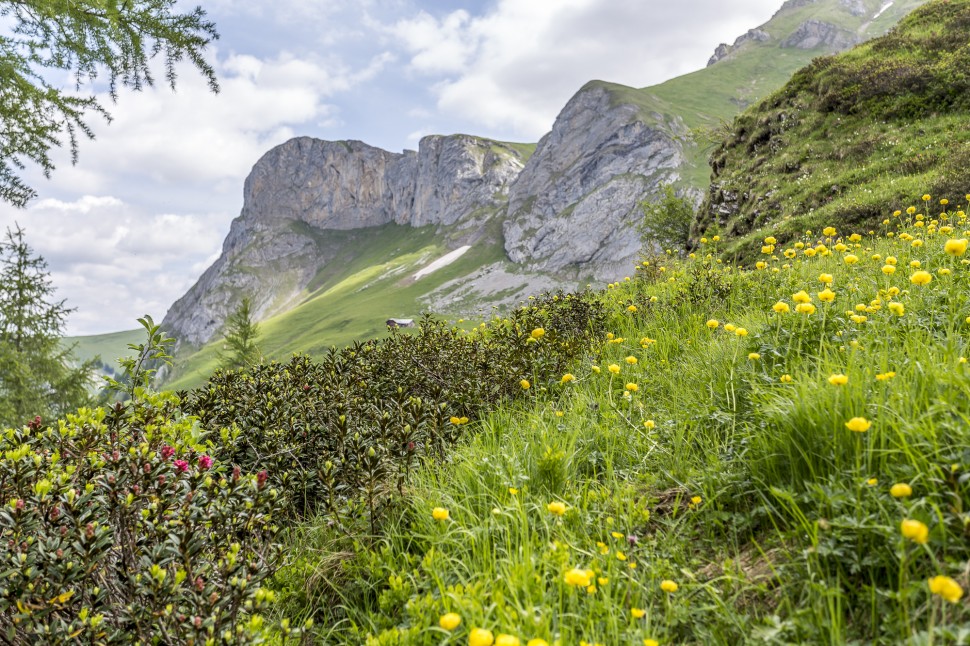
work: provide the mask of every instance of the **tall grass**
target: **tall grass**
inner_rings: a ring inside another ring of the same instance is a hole
[[[593,353],[570,370],[577,379],[533,384],[531,401],[497,410],[444,463],[422,467],[399,513],[374,544],[334,535],[333,530],[312,522],[293,543],[299,557],[278,577],[289,606],[315,618],[325,643],[410,644],[465,644],[473,628],[489,629],[500,643],[625,644],[658,643],[963,643],[970,634],[967,600],[931,577],[945,576],[964,591],[970,569],[970,367],[967,363],[970,270],[959,240],[970,236],[965,214],[951,207],[939,218],[903,214],[888,218],[879,233],[844,231],[807,234],[783,247],[768,244],[758,268],[742,269],[721,263],[714,240],[689,258],[654,257],[601,293],[613,311],[612,332]],[[816,310],[797,314],[792,294],[805,290]],[[315,556],[300,549],[309,534],[330,545]],[[458,613],[462,623],[449,631],[438,623],[445,613]],[[901,532],[903,519],[920,521],[923,531]],[[929,271],[929,283],[910,282],[917,271]],[[908,496],[890,493],[896,483],[910,486]],[[448,509],[447,521],[433,518],[433,508]],[[817,296],[827,287],[836,294],[831,303]],[[888,257],[895,257],[894,273],[884,273]]]

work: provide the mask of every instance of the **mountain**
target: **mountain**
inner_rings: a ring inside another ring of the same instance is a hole
[[[316,276],[336,261],[347,262],[344,252],[351,243],[373,237],[373,228],[394,223],[411,227],[441,225],[449,228],[448,240],[456,246],[481,242],[489,220],[502,211],[507,200],[508,184],[522,169],[532,148],[467,136],[429,136],[422,139],[418,150],[395,154],[356,141],[331,142],[302,137],[293,139],[268,151],[256,164],[245,182],[242,214],[233,221],[220,257],[167,313],[162,325],[179,340],[197,345],[207,342],[244,297],[249,296],[258,319],[292,308]]]
[[[162,325],[186,346],[198,349],[218,336],[227,315],[248,295],[257,318],[286,332],[271,352],[305,351],[383,331],[385,318],[418,316],[423,309],[457,315],[487,312],[490,305],[513,303],[536,291],[555,287],[574,288],[591,280],[612,280],[630,271],[642,246],[635,226],[642,217],[641,203],[652,198],[668,182],[700,202],[710,179],[707,159],[728,118],[775,90],[816,56],[837,50],[886,31],[921,0],[788,0],[768,22],[716,50],[707,68],[648,88],[637,89],[599,81],[588,82],[563,108],[549,133],[536,145],[504,143],[467,135],[424,137],[417,150],[394,154],[356,141],[290,140],[263,155],[245,182],[243,211],[233,223],[219,259],[167,313]],[[215,350],[208,348],[193,368],[200,374],[214,364]],[[421,268],[438,266],[449,261],[448,270],[425,274]],[[300,331],[279,327],[284,319]]]
[[[970,1],[952,0],[929,3],[911,13],[891,32],[837,56],[818,59],[800,71],[775,94],[740,115],[712,156],[712,182],[693,229],[695,237],[717,233],[731,240],[729,249],[748,261],[759,253],[766,228],[782,242],[808,231],[839,224],[860,233],[877,228],[896,209],[905,211],[917,195],[929,194],[934,202],[924,206],[929,217],[942,210],[935,202],[943,197],[956,206],[970,190],[970,110],[963,99],[970,88],[970,51],[965,32],[970,23]]]

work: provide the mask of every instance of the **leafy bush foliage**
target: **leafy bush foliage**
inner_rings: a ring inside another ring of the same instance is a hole
[[[181,413],[174,394],[152,395],[127,406],[118,404],[112,409],[82,409],[46,429],[39,418],[21,430],[11,429],[0,435],[0,540],[5,548],[0,563],[0,639],[13,644],[39,640],[45,643],[250,643],[261,640],[265,631],[261,613],[273,595],[259,586],[274,570],[278,547],[274,542],[280,499],[263,474],[246,474],[206,455],[201,431],[194,419]]]
[[[393,496],[404,494],[411,471],[425,458],[440,458],[463,434],[468,421],[523,392],[522,378],[539,387],[560,379],[570,362],[582,355],[605,326],[605,313],[591,293],[571,295],[550,294],[469,334],[426,317],[416,335],[396,333],[386,340],[360,343],[341,351],[333,349],[318,364],[305,357],[294,357],[290,362],[256,366],[250,372],[218,371],[205,386],[187,394],[186,407],[208,430],[223,432],[219,459],[249,471],[265,469],[290,498],[288,508],[298,517],[321,511],[342,518],[369,518],[372,533]]]

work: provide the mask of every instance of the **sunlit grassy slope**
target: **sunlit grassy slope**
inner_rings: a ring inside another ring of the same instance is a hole
[[[956,644],[970,635],[968,511],[970,500],[970,287],[966,201],[956,194],[940,217],[894,216],[874,234],[841,225],[770,248],[757,265],[742,269],[720,261],[720,243],[705,244],[695,258],[655,258],[630,281],[612,285],[600,295],[612,317],[610,334],[563,379],[530,383],[531,402],[504,407],[478,422],[477,432],[442,464],[423,467],[382,538],[347,539],[322,519],[293,534],[293,563],[276,578],[287,614],[315,619],[321,644],[492,644],[488,630],[497,644]]]
[[[837,56],[817,61],[797,73],[781,90],[737,118],[713,156],[714,186],[694,226],[697,236],[719,233],[733,238],[732,251],[750,258],[757,254],[766,230],[784,241],[834,220],[866,229],[875,227],[885,216],[886,208],[905,209],[911,196],[921,191],[962,196],[970,187],[970,133],[966,127],[970,117],[965,98],[970,86],[965,72],[970,66],[970,52],[966,45],[966,30],[970,20],[970,2],[957,1],[928,3],[908,16],[890,33]],[[927,205],[932,216],[939,205]]]
[[[861,17],[852,16],[837,0],[824,0],[786,8],[780,11],[762,27],[772,38],[764,42],[750,41],[716,64],[653,86],[638,89],[614,84],[596,82],[610,89],[615,102],[638,106],[645,117],[657,113],[667,120],[680,118],[690,131],[694,145],[688,148],[688,164],[683,173],[682,184],[698,189],[705,189],[711,180],[708,158],[727,125],[742,109],[747,108],[778,89],[798,70],[825,51],[817,49],[782,48],[779,44],[807,20],[819,20],[833,23],[868,38],[883,34],[925,0],[894,1],[875,21],[866,24]],[[866,0],[865,5],[873,13],[886,4],[881,0]]]
[[[100,357],[102,362],[107,365],[117,367],[117,359],[128,356],[132,353],[127,346],[132,343],[136,344],[144,341],[144,334],[142,330],[130,330],[119,332],[97,335],[90,335],[70,337],[65,338],[64,343],[70,346],[74,346],[73,355],[82,362]]]
[[[451,264],[415,281],[411,278],[415,272],[448,252],[441,237],[435,235],[435,227],[415,228],[394,225],[373,228],[367,237],[357,239],[343,247],[340,256],[313,279],[303,300],[294,308],[260,323],[259,348],[267,359],[284,359],[295,352],[319,356],[331,346],[345,346],[356,340],[382,337],[387,334],[386,320],[390,318],[421,318],[419,298],[449,280],[469,274],[478,268],[504,259],[501,243],[487,237]],[[222,347],[221,338],[208,344],[178,364],[176,376],[165,386],[172,389],[191,387],[202,383],[218,367],[218,355]]]

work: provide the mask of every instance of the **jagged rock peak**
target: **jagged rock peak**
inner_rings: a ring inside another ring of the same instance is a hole
[[[709,67],[726,57],[737,48],[748,41],[763,42],[769,41],[771,37],[767,32],[759,28],[748,30],[746,33],[740,36],[734,41],[733,45],[722,43],[715,49],[715,53],[708,61],[707,66]]]

